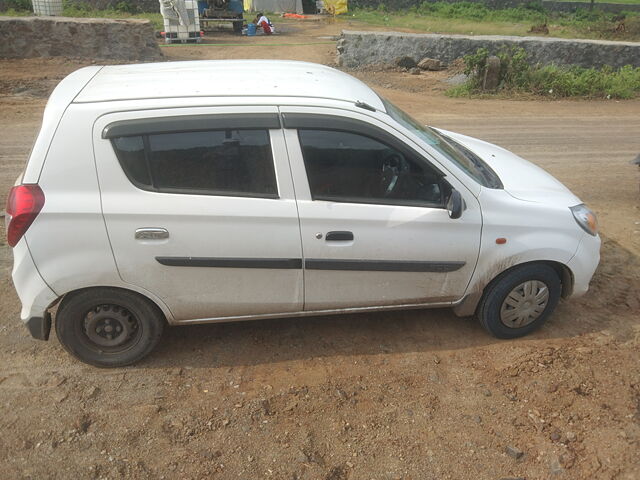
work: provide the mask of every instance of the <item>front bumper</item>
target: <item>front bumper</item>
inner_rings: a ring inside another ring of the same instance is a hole
[[[579,296],[583,295],[588,291],[590,282],[600,261],[600,250],[601,240],[598,235],[595,236],[585,233],[582,238],[576,252],[567,265],[573,274],[573,290],[571,296]]]
[[[40,275],[33,261],[25,239],[23,237],[13,249],[14,262],[12,273],[13,282],[22,305],[21,318],[34,338],[44,340],[48,339],[51,326],[51,317],[47,310],[59,297],[49,288]]]

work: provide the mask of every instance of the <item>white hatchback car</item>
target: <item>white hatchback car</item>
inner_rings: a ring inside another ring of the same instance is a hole
[[[45,110],[43,124],[27,165],[8,198],[8,241],[14,252],[13,280],[22,303],[21,317],[34,337],[47,340],[51,325],[51,310],[58,305],[54,320],[59,340],[69,352],[85,362],[101,367],[129,365],[147,355],[158,342],[165,324],[173,325],[424,307],[453,307],[458,315],[475,315],[490,333],[501,338],[519,337],[541,326],[562,297],[584,294],[600,258],[595,216],[568,189],[544,171],[498,146],[450,132],[422,126],[355,78],[331,68],[310,63],[242,60],[86,67],[66,77],[53,92]]]

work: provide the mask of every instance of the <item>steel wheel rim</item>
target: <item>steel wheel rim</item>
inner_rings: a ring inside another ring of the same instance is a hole
[[[539,318],[545,310],[549,302],[549,290],[546,284],[538,280],[529,280],[518,285],[505,297],[500,310],[500,319],[503,324],[510,328],[521,328],[530,324]]]
[[[95,307],[87,312],[82,323],[82,330],[86,338],[93,347],[108,352],[118,352],[126,350],[136,343],[141,333],[141,329],[137,318],[128,310],[118,305],[108,304],[102,304]]]

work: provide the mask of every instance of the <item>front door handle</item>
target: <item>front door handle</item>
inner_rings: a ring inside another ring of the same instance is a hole
[[[354,237],[353,233],[349,231],[332,231],[327,233],[325,237],[326,241],[353,241]]]
[[[143,228],[136,229],[135,234],[135,240],[160,240],[169,238],[169,233],[167,229],[163,228],[151,227]]]

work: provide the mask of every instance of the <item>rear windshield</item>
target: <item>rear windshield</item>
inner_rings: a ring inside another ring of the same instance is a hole
[[[430,127],[424,126],[400,109],[384,98],[381,98],[387,112],[393,119],[416,135],[455,164],[484,187],[493,188],[502,188],[502,184],[496,173],[479,157],[474,153],[465,147],[449,137],[438,132],[434,129]]]

